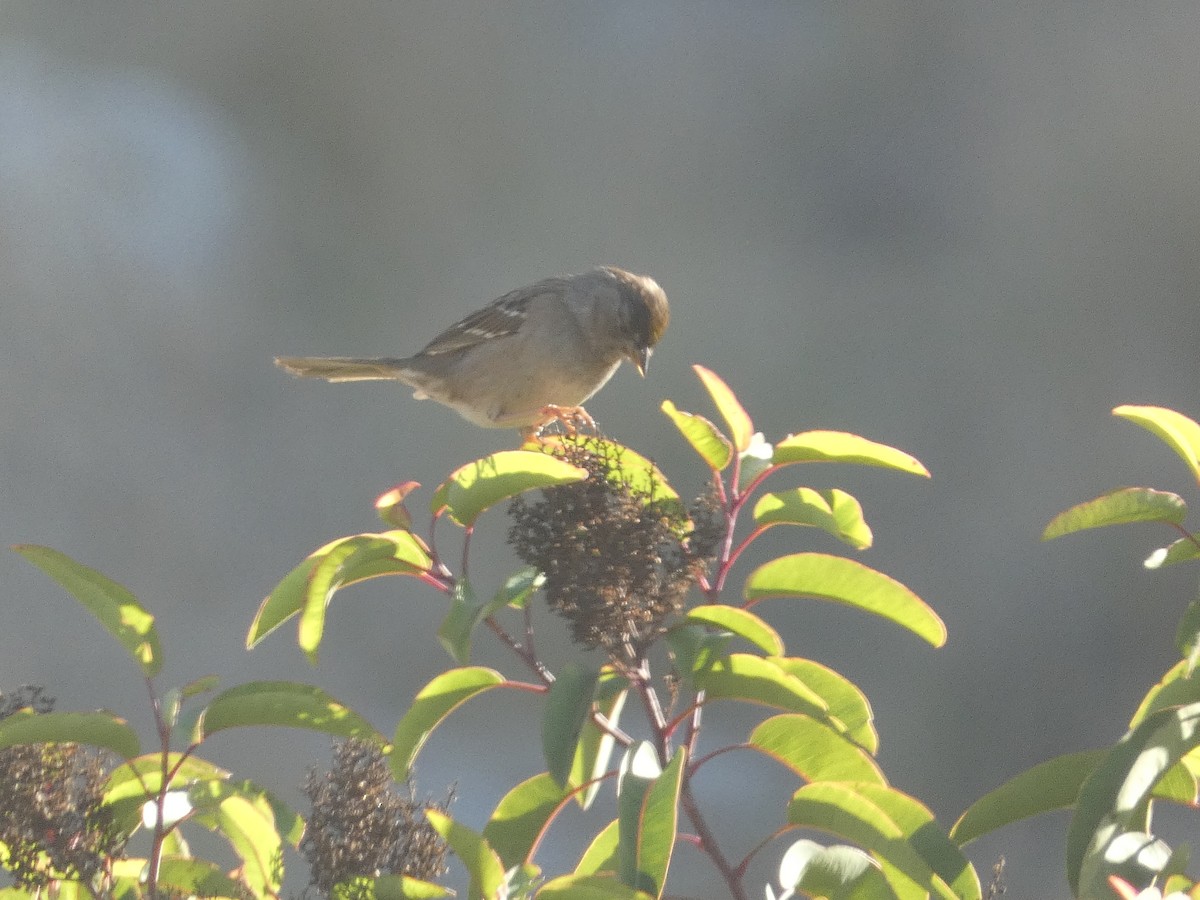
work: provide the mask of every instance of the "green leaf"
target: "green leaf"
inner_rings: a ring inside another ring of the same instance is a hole
[[[1148,716],[1119,742],[1081,787],[1068,836],[1067,857],[1068,882],[1077,896],[1104,889],[1112,867],[1105,856],[1115,856],[1114,845],[1126,833],[1140,833],[1144,830],[1147,806],[1151,791],[1164,774],[1200,743],[1200,702],[1161,710]]]
[[[938,615],[914,593],[898,581],[855,561],[819,553],[800,553],[779,558],[762,565],[747,578],[744,590],[747,601],[752,604],[771,597],[794,598],[806,597],[842,603],[890,620],[906,628],[938,648],[946,642],[946,629]]]
[[[589,716],[585,721],[576,749],[567,782],[569,788],[583,788],[575,792],[574,797],[579,806],[585,810],[589,808],[600,790],[600,777],[607,771],[615,743],[613,735],[607,731],[603,731]],[[618,723],[628,691],[628,681],[606,665],[601,671],[593,697],[593,702],[597,710],[614,726]]]
[[[83,565],[60,552],[47,547],[25,544],[12,548],[41,569],[70,593],[122,644],[147,677],[152,677],[161,670],[163,660],[159,637],[154,625],[154,617],[140,605],[132,593],[96,570]]]
[[[115,768],[109,775],[105,783],[102,803],[111,811],[115,825],[122,833],[131,834],[140,826],[142,807],[146,801],[156,797],[162,786],[163,759],[160,753],[156,752],[132,759]],[[168,783],[168,790],[181,790],[204,781],[225,781],[231,776],[229,772],[195,756],[184,757],[179,753],[169,753],[167,759],[167,771],[173,774]]]
[[[382,745],[387,742],[364,718],[316,686],[283,681],[248,682],[221,692],[207,705],[198,726],[205,737],[233,727],[274,726],[298,728],[346,738],[352,737]]]
[[[548,691],[542,722],[542,746],[549,773],[558,785],[566,785],[571,769],[582,728],[590,714],[593,694],[599,673],[576,664],[567,664],[558,675]]]
[[[516,609],[524,608],[530,596],[542,587],[546,577],[534,567],[528,566],[519,570],[509,577],[501,588],[485,606],[481,618],[486,618],[506,606]]]
[[[650,894],[632,888],[611,876],[602,876],[573,874],[560,876],[545,883],[538,891],[536,895],[537,900],[653,900]]]
[[[476,603],[473,591],[467,578],[459,578],[453,588],[451,606],[439,628],[437,634],[439,641],[456,664],[465,665],[470,660],[471,639],[474,628],[480,620],[481,607]]]
[[[715,406],[726,422],[735,449],[741,454],[750,446],[754,430],[753,423],[734,393],[722,379],[709,369],[699,365],[693,365],[693,369],[708,392]]]
[[[405,781],[411,775],[411,768],[417,754],[434,729],[455,709],[473,697],[503,684],[505,679],[498,671],[482,667],[468,667],[448,671],[435,677],[417,694],[412,705],[398,724],[395,733],[390,761],[393,774],[398,781]]]
[[[706,700],[734,699],[824,718],[827,708],[824,699],[799,679],[787,673],[770,661],[753,655],[736,653],[715,660],[705,669],[695,673],[693,681],[697,689],[706,691]]]
[[[661,896],[676,838],[679,795],[683,770],[686,760],[686,749],[680,748],[666,768],[656,774],[657,762],[655,751],[646,743],[641,743],[627,759],[618,798],[619,818],[619,876],[626,885],[647,892],[656,897]]]
[[[882,467],[929,478],[929,472],[921,462],[914,457],[896,448],[867,439],[855,434],[837,431],[817,430],[788,436],[776,444],[773,460],[776,465],[810,462],[833,462],[858,464]]]
[[[1109,753],[1109,748],[1062,755],[1032,767],[975,801],[963,814],[951,829],[950,836],[960,846],[964,846],[979,837],[1004,826],[1040,814],[1073,806],[1083,782]]]
[[[584,876],[605,872],[616,873],[619,868],[619,820],[613,820],[596,835],[585,852],[575,870],[575,875]]]
[[[844,676],[832,669],[809,659],[777,657],[770,660],[772,664],[799,680],[818,695],[828,708],[826,719],[836,726],[844,729],[847,736],[873,755],[878,751],[879,738],[873,724],[873,713],[865,694]]]
[[[408,532],[398,530],[377,534],[360,534],[337,539],[317,549],[290,572],[262,602],[248,633],[246,645],[250,650],[288,619],[304,610],[307,622],[302,623],[302,647],[313,649],[320,642],[325,606],[335,590],[372,578],[390,575],[418,575],[428,570],[432,564],[426,547],[420,539]]]
[[[1189,536],[1175,541],[1168,545],[1153,552],[1143,563],[1144,567],[1148,569],[1157,569],[1165,566],[1200,558],[1200,545],[1194,537]]]
[[[760,649],[768,655],[777,656],[784,652],[784,644],[778,633],[767,623],[750,611],[736,607],[720,604],[704,604],[688,610],[685,617],[687,621],[726,630],[744,639]]]
[[[1180,524],[1186,516],[1186,503],[1177,494],[1145,488],[1120,488],[1070,508],[1053,517],[1043,531],[1042,541],[1084,530],[1119,524],[1151,521],[1172,524]]]
[[[588,477],[585,470],[542,452],[526,450],[512,450],[499,452],[467,464],[454,471],[434,495],[433,510],[435,514],[444,508],[455,522],[465,527],[472,527],[480,514],[501,501],[530,490],[581,481]]]
[[[184,895],[211,897],[239,897],[245,894],[245,885],[227,876],[216,864],[203,860],[186,858],[166,857],[161,860],[159,869],[158,882],[161,887],[171,888]]]
[[[1128,725],[1130,730],[1137,728],[1146,718],[1163,709],[1200,702],[1200,670],[1195,670],[1189,664],[1188,660],[1181,660],[1169,669],[1160,680],[1147,692]]]
[[[803,786],[794,794],[788,810],[788,820],[793,826],[818,828],[858,844],[878,859],[891,888],[901,895],[920,890],[948,899],[978,900],[982,893],[974,870],[950,840],[938,829],[931,813],[918,802],[896,790],[882,785],[820,782]]]
[[[497,898],[506,883],[504,866],[500,859],[479,833],[457,822],[444,813],[434,809],[426,809],[426,816],[430,825],[447,843],[466,868],[472,879],[468,896],[474,898],[480,897]]]
[[[483,830],[483,837],[498,855],[506,868],[510,869],[524,863],[533,852],[545,828],[566,797],[566,791],[556,783],[549,773],[542,773],[526,780],[512,789],[502,798]]]
[[[238,785],[210,781],[199,784],[188,793],[196,812],[189,820],[225,838],[241,860],[241,876],[255,896],[277,895],[281,886],[283,843],[275,823],[275,809],[262,790],[248,781]]]
[[[589,453],[606,465],[606,476],[612,484],[624,483],[633,494],[641,496],[647,502],[656,502],[682,511],[683,505],[676,490],[670,485],[662,471],[649,459],[626,446],[600,437],[579,435],[544,435],[537,440],[538,453],[561,454],[569,446]]]
[[[139,755],[139,743],[136,733],[125,720],[108,711],[84,712],[57,712],[37,713],[28,709],[22,709],[0,720],[0,750],[20,744],[53,743],[77,743],[111,750],[126,760]]]
[[[421,485],[414,481],[407,481],[399,484],[380,495],[375,502],[376,511],[383,523],[394,529],[411,530],[412,526],[412,518],[404,504],[404,499]]]
[[[372,878],[366,877],[353,878],[334,886],[331,896],[332,900],[434,900],[438,898],[453,896],[453,892],[440,885],[402,875],[385,875]]]
[[[1197,661],[1200,656],[1200,599],[1193,599],[1189,604],[1177,627],[1175,640],[1177,648],[1187,662],[1189,673],[1195,669]]]
[[[1181,457],[1188,466],[1196,480],[1200,483],[1200,425],[1190,418],[1165,407],[1123,405],[1114,408],[1113,414],[1139,425],[1157,436]]]
[[[885,879],[878,864],[867,854],[855,847],[844,845],[826,847],[809,840],[799,840],[788,848],[780,865],[780,884],[786,889],[798,889],[808,896],[827,898],[831,900],[893,900],[896,896]]]
[[[883,773],[869,754],[823,721],[801,714],[786,714],[772,717],[761,723],[751,732],[748,743],[752,747],[777,761],[809,782],[824,781],[838,781],[886,783]]]
[[[756,504],[753,513],[756,524],[762,527],[784,524],[817,527],[856,549],[864,549],[872,545],[873,535],[863,516],[861,504],[851,495],[838,489],[818,491],[807,487],[801,487],[793,490],[766,494]]]
[[[733,448],[730,442],[716,427],[712,422],[701,416],[678,410],[671,400],[664,400],[661,406],[662,411],[671,419],[683,436],[707,465],[716,472],[726,468],[732,458]]]
[[[371,578],[387,575],[417,575],[427,571],[432,563],[422,542],[408,531],[399,530],[378,534],[363,534],[350,537],[338,542],[321,557],[309,575],[300,611],[298,644],[313,664],[317,662],[317,653],[323,634],[326,610],[334,594],[343,587]]]

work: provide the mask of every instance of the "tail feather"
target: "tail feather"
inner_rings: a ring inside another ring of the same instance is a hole
[[[319,378],[332,382],[346,382],[380,380],[395,380],[404,381],[409,360],[397,358],[276,357],[275,364],[289,373],[301,377]]]

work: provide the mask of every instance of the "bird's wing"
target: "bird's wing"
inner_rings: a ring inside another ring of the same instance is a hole
[[[498,338],[516,334],[525,322],[530,304],[541,295],[561,295],[564,289],[562,279],[547,279],[534,285],[514,290],[451,326],[432,340],[418,355],[423,356],[432,356],[465,349]]]

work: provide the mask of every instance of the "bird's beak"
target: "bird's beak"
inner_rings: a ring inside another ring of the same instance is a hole
[[[648,369],[648,364],[652,353],[652,349],[648,347],[644,347],[638,349],[632,358],[632,360],[640,375],[645,376]]]

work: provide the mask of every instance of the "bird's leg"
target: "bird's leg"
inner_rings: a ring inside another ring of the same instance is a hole
[[[594,434],[598,433],[596,422],[583,406],[565,407],[554,405],[548,405],[539,410],[540,414],[547,417],[542,426],[543,427],[553,421],[557,421],[561,423],[568,434],[575,434],[581,430],[586,430]]]

